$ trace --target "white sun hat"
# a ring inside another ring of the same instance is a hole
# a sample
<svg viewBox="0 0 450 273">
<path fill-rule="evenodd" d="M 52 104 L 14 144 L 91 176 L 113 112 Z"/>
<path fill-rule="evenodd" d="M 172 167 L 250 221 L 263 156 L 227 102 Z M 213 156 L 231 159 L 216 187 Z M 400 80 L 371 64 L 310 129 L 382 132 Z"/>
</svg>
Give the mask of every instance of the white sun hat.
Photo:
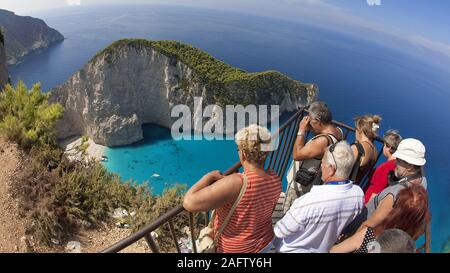
<svg viewBox="0 0 450 273">
<path fill-rule="evenodd" d="M 409 138 L 401 141 L 396 151 L 393 156 L 397 158 L 405 161 L 410 164 L 417 166 L 422 166 L 426 164 L 425 155 L 425 147 L 420 140 Z"/>
</svg>

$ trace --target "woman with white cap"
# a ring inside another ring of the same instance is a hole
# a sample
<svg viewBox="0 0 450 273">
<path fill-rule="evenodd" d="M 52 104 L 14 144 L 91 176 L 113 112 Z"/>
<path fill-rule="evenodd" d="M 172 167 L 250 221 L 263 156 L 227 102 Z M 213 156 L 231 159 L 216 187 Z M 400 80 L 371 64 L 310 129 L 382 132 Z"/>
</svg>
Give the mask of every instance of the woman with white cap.
<svg viewBox="0 0 450 273">
<path fill-rule="evenodd" d="M 394 155 L 396 157 L 395 180 L 394 185 L 388 187 L 382 191 L 368 202 L 366 206 L 367 210 L 367 219 L 361 226 L 361 227 L 365 226 L 374 227 L 380 224 L 389 214 L 392 210 L 397 198 L 397 194 L 403 189 L 412 185 L 419 185 L 426 189 L 427 189 L 427 181 L 424 176 L 423 167 L 426 163 L 425 156 L 425 146 L 419 140 L 410 138 L 401 141 Z"/>
</svg>

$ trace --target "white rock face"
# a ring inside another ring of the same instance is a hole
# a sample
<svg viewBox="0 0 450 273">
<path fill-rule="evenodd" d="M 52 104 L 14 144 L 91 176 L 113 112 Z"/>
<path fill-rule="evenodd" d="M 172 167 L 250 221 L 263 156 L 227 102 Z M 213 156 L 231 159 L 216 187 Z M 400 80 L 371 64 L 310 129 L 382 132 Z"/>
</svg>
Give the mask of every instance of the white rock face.
<svg viewBox="0 0 450 273">
<path fill-rule="evenodd" d="M 188 105 L 193 114 L 194 96 L 203 97 L 204 104 L 214 104 L 217 100 L 217 94 L 195 81 L 194 72 L 191 68 L 173 57 L 169 57 L 147 45 L 137 46 L 122 44 L 117 46 L 110 52 L 96 57 L 67 81 L 53 90 L 51 100 L 61 103 L 65 108 L 64 116 L 58 123 L 56 127 L 57 136 L 61 139 L 76 135 L 87 135 L 96 143 L 108 146 L 128 145 L 143 139 L 142 124 L 152 123 L 169 128 L 176 119 L 171 119 L 171 108 L 178 104 Z M 269 90 L 259 90 L 255 96 L 253 104 L 279 104 L 281 112 L 296 109 L 300 106 L 310 103 L 314 98 L 317 88 L 313 85 L 305 85 L 289 79 L 299 88 L 294 92 L 285 91 L 276 93 Z M 239 104 L 248 95 L 236 83 L 225 87 L 228 95 L 235 104 Z"/>
</svg>

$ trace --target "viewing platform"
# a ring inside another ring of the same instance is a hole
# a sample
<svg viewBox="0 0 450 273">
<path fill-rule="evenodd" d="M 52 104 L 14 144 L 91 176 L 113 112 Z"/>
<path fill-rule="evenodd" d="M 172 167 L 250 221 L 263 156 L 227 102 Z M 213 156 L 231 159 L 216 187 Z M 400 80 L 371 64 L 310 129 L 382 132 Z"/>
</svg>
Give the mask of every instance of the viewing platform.
<svg viewBox="0 0 450 273">
<path fill-rule="evenodd" d="M 191 244 L 191 252 L 197 253 L 196 240 L 201 228 L 195 226 L 194 221 L 195 217 L 194 213 L 187 212 L 181 204 L 169 211 L 154 221 L 133 234 L 102 251 L 102 253 L 113 253 L 118 252 L 143 238 L 144 237 L 153 253 L 160 253 L 159 248 L 150 233 L 164 225 L 168 225 L 175 248 L 180 253 L 181 251 L 173 221 L 174 218 L 182 214 L 188 214 L 189 220 L 189 232 L 194 236 L 190 236 Z M 273 151 L 267 156 L 266 165 L 266 169 L 272 169 L 285 181 L 286 171 L 292 161 L 292 152 L 298 128 L 300 122 L 307 113 L 306 109 L 300 109 L 284 124 L 280 127 L 278 136 L 279 140 L 279 145 L 277 150 Z M 430 222 L 425 223 L 425 231 L 419 239 L 425 242 L 417 247 L 417 252 L 422 252 L 429 253 L 431 248 Z M 283 209 L 286 194 L 282 191 L 273 212 L 272 219 L 273 225 L 284 216 Z M 337 121 L 332 122 L 343 130 L 345 141 L 349 138 L 350 134 L 355 134 L 355 128 Z M 241 163 L 237 162 L 222 174 L 227 175 L 242 171 Z M 371 170 L 362 180 L 359 186 L 364 190 L 367 186 Z M 377 161 L 371 169 L 375 169 L 380 160 L 382 153 L 381 148 L 377 156 Z M 206 220 L 204 224 L 207 226 L 210 212 L 203 212 Z M 383 140 L 379 137 L 374 140 L 379 144 L 383 144 Z M 309 134 L 305 137 L 309 138 Z M 274 252 L 273 248 L 270 252 Z"/>
</svg>

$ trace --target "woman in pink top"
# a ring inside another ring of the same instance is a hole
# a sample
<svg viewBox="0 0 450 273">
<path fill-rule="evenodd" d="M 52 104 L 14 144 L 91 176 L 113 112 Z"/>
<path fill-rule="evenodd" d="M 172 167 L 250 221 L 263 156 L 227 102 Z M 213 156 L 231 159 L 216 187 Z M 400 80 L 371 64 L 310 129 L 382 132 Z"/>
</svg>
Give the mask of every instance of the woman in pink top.
<svg viewBox="0 0 450 273">
<path fill-rule="evenodd" d="M 385 134 L 383 138 L 384 142 L 383 149 L 383 154 L 388 160 L 380 165 L 375 171 L 372 176 L 370 182 L 369 186 L 365 193 L 364 200 L 364 204 L 366 204 L 375 196 L 383 190 L 388 186 L 388 175 L 390 171 L 394 171 L 395 167 L 396 167 L 395 160 L 396 159 L 393 155 L 402 139 L 402 138 L 397 130 L 388 130 Z"/>
</svg>

